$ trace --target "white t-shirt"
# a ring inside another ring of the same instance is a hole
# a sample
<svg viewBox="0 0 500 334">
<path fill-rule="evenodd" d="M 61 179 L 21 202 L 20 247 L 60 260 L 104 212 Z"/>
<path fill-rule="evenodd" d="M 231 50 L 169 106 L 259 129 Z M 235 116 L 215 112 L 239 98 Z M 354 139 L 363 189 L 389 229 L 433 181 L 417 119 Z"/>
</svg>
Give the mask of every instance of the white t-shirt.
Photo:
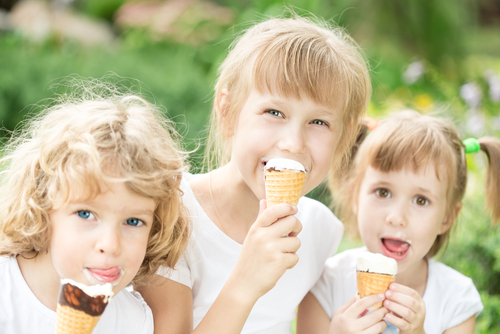
<svg viewBox="0 0 500 334">
<path fill-rule="evenodd" d="M 286 334 L 291 332 L 291 323 L 296 315 L 295 310 L 306 294 L 318 280 L 323 270 L 325 260 L 336 252 L 343 234 L 343 225 L 326 206 L 315 200 L 303 197 L 299 200 L 297 218 L 301 221 L 303 228 L 298 237 L 301 241 L 301 246 L 297 253 L 299 257 L 299 261 L 295 267 L 285 272 L 273 289 L 259 299 L 253 308 L 241 333 L 259 333 Z M 175 271 L 170 275 L 163 271 L 164 275 L 191 288 L 193 295 L 193 322 L 194 328 L 199 324 L 220 292 L 235 266 L 239 257 L 242 246 L 222 232 L 209 218 L 196 200 L 190 187 L 186 180 L 194 176 L 185 175 L 181 185 L 184 195 L 183 201 L 189 207 L 193 220 L 193 232 L 187 251 L 177 265 Z"/>
<path fill-rule="evenodd" d="M 30 289 L 21 273 L 16 257 L 10 257 L 1 256 L 0 261 L 0 333 L 5 334 L 53 334 L 55 330 L 56 313 L 42 304 Z M 153 334 L 153 318 L 151 310 L 138 292 L 123 289 L 110 301 L 92 334 Z"/>
<path fill-rule="evenodd" d="M 474 315 L 478 315 L 483 309 L 480 296 L 471 279 L 463 275 L 457 271 L 431 258 L 428 262 L 428 279 L 423 298 L 426 309 L 426 317 L 424 323 L 424 329 L 427 334 L 440 334 L 447 330 L 460 324 Z M 357 294 L 356 277 L 356 264 L 359 254 L 366 251 L 366 247 L 362 247 L 345 251 L 327 260 L 325 268 L 321 278 L 312 289 L 311 292 L 316 298 L 327 314 L 331 318 L 336 310 Z"/>
</svg>

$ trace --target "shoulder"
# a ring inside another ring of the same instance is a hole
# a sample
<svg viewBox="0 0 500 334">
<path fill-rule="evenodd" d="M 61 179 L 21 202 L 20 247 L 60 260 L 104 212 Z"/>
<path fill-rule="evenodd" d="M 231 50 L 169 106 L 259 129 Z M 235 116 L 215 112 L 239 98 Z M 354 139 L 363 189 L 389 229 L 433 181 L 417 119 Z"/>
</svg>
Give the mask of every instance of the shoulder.
<svg viewBox="0 0 500 334">
<path fill-rule="evenodd" d="M 457 291 L 465 290 L 471 288 L 475 289 L 472 279 L 466 276 L 454 269 L 440 262 L 431 259 L 429 262 L 429 281 L 441 287 Z"/>
<path fill-rule="evenodd" d="M 433 315 L 429 317 L 429 322 L 433 322 L 431 318 L 440 319 L 436 321 L 442 324 L 444 330 L 454 327 L 471 317 L 480 313 L 483 309 L 480 295 L 471 279 L 452 268 L 431 258 L 429 261 L 429 271 L 428 282 L 424 297 L 428 313 Z"/>
<path fill-rule="evenodd" d="M 9 280 L 9 276 L 11 276 L 14 270 L 17 265 L 17 260 L 15 257 L 5 256 L 0 256 L 0 282 L 7 280 Z M 1 283 L 0 287 L 5 287 L 6 285 Z M 14 280 L 12 280 L 12 283 L 18 283 Z"/>
<path fill-rule="evenodd" d="M 329 258 L 326 262 L 326 267 L 332 270 L 338 271 L 349 270 L 356 267 L 357 258 L 358 258 L 360 254 L 367 251 L 366 247 L 357 248 L 346 250 Z"/>
</svg>

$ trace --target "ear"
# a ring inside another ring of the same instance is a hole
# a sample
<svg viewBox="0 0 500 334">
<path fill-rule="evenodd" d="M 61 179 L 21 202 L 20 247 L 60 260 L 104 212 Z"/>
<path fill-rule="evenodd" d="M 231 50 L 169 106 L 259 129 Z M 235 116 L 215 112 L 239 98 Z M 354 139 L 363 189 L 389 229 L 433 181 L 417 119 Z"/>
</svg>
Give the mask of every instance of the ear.
<svg viewBox="0 0 500 334">
<path fill-rule="evenodd" d="M 218 105 L 215 106 L 217 117 L 217 124 L 218 128 L 226 138 L 232 137 L 234 133 L 233 128 L 233 124 L 228 124 L 229 122 L 227 109 L 228 107 L 228 100 L 229 92 L 225 87 L 221 92 L 218 98 Z"/>
<path fill-rule="evenodd" d="M 448 215 L 444 221 L 442 223 L 438 232 L 438 236 L 448 231 L 451 227 L 453 222 L 455 221 L 459 214 L 462 208 L 462 202 L 458 202 Z"/>
</svg>

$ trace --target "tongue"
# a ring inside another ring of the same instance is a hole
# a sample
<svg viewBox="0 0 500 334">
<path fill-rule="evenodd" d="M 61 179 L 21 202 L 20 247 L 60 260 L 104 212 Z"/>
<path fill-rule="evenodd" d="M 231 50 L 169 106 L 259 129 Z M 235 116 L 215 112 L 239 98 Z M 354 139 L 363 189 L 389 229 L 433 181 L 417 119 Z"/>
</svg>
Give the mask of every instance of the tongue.
<svg viewBox="0 0 500 334">
<path fill-rule="evenodd" d="M 384 244 L 389 251 L 394 252 L 404 252 L 408 249 L 410 245 L 406 242 L 398 240 L 390 239 L 384 239 Z"/>
</svg>

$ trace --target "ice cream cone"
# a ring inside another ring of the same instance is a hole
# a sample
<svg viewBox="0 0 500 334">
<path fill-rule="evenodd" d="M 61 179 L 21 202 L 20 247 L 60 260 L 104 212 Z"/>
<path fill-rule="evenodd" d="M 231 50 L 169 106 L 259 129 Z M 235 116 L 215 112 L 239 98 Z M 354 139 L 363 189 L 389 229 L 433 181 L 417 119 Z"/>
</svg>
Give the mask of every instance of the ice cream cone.
<svg viewBox="0 0 500 334">
<path fill-rule="evenodd" d="M 297 205 L 302 193 L 304 183 L 306 176 L 305 172 L 298 172 L 286 169 L 281 171 L 275 170 L 265 170 L 265 182 L 267 207 L 277 204 L 282 203 L 288 203 L 293 205 Z"/>
<path fill-rule="evenodd" d="M 381 254 L 377 254 L 368 252 L 364 252 L 358 257 L 356 266 L 357 272 L 357 287 L 358 289 L 357 298 L 363 298 L 370 295 L 380 293 L 384 294 L 395 280 L 397 272 L 397 262 L 395 259 L 387 257 Z M 369 308 L 370 311 L 376 310 L 382 306 L 382 302 L 374 305 Z"/>
<path fill-rule="evenodd" d="M 100 285 L 89 287 L 70 280 L 62 280 L 61 284 L 56 312 L 56 325 L 55 334 L 91 334 L 94 328 L 97 324 L 109 301 L 113 295 L 112 286 L 108 283 L 102 286 Z"/>
<path fill-rule="evenodd" d="M 370 295 L 380 293 L 385 293 L 388 289 L 391 283 L 395 281 L 396 276 L 386 274 L 382 274 L 367 272 L 357 271 L 357 282 L 358 294 L 359 298 L 363 298 Z M 377 309 L 382 306 L 382 302 L 381 302 L 372 306 L 373 309 Z"/>
<path fill-rule="evenodd" d="M 100 316 L 92 316 L 82 311 L 73 308 L 69 306 L 65 306 L 58 303 L 57 307 L 56 334 L 91 334 L 93 330 L 100 318 Z"/>
</svg>

